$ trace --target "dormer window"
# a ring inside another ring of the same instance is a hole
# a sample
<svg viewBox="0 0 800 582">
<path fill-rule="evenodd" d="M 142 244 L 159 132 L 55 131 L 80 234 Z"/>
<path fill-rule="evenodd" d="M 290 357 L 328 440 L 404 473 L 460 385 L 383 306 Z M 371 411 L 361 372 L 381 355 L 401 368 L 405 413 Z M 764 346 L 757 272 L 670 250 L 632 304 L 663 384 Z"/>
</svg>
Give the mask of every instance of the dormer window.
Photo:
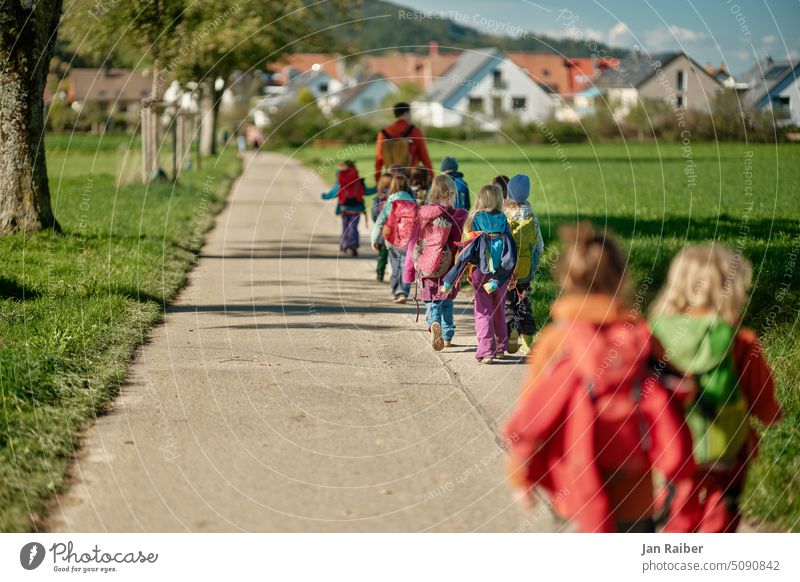
<svg viewBox="0 0 800 582">
<path fill-rule="evenodd" d="M 503 88 L 502 73 L 499 69 L 493 70 L 493 88 L 498 89 Z"/>
</svg>

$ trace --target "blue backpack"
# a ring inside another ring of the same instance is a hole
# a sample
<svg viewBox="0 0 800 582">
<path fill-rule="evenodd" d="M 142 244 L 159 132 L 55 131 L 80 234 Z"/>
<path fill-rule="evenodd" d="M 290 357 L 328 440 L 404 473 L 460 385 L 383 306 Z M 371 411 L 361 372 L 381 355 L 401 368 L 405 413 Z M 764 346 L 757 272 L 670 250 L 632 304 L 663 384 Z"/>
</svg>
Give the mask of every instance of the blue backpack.
<svg viewBox="0 0 800 582">
<path fill-rule="evenodd" d="M 470 206 L 470 194 L 468 185 L 463 179 L 463 175 L 459 172 L 455 172 L 449 175 L 454 181 L 456 188 L 456 195 L 453 207 L 459 209 L 464 209 L 469 210 Z"/>
</svg>

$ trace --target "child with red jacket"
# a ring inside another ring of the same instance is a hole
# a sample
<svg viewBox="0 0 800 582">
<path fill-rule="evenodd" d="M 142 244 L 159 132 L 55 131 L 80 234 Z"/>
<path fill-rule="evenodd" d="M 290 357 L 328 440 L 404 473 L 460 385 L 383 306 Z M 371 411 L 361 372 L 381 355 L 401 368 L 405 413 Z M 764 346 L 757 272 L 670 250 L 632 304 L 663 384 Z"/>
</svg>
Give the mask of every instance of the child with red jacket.
<svg viewBox="0 0 800 582">
<path fill-rule="evenodd" d="M 340 238 L 340 251 L 348 252 L 354 257 L 358 256 L 358 249 L 360 245 L 358 227 L 361 213 L 365 213 L 364 196 L 372 195 L 377 192 L 377 188 L 367 188 L 356 167 L 355 162 L 346 159 L 337 171 L 337 181 L 330 191 L 322 194 L 321 198 L 325 200 L 337 197 L 336 214 L 342 217 L 342 234 Z"/>
<path fill-rule="evenodd" d="M 757 453 L 757 435 L 751 430 L 749 417 L 755 417 L 766 427 L 780 420 L 781 410 L 776 400 L 773 377 L 754 332 L 741 326 L 741 313 L 746 302 L 753 269 L 744 257 L 721 245 L 687 246 L 673 259 L 664 288 L 653 306 L 651 322 L 654 334 L 662 341 L 669 362 L 696 380 L 696 389 L 684 399 L 686 418 L 694 439 L 694 453 L 697 469 L 691 480 L 679 484 L 664 498 L 672 500 L 667 507 L 669 520 L 663 530 L 673 532 L 735 532 L 740 521 L 739 503 L 749 462 Z"/>
<path fill-rule="evenodd" d="M 690 477 L 694 470 L 690 435 L 679 404 L 652 366 L 652 361 L 664 353 L 645 322 L 628 302 L 624 254 L 606 233 L 597 232 L 587 223 L 559 232 L 566 245 L 556 266 L 556 277 L 563 292 L 552 308 L 553 322 L 540 333 L 529 357 L 529 368 L 519 405 L 506 426 L 505 434 L 509 452 L 509 480 L 523 500 L 531 500 L 533 488 L 539 486 L 552 496 L 554 511 L 584 532 L 655 532 L 655 520 L 653 472 L 657 471 L 671 482 Z"/>
</svg>

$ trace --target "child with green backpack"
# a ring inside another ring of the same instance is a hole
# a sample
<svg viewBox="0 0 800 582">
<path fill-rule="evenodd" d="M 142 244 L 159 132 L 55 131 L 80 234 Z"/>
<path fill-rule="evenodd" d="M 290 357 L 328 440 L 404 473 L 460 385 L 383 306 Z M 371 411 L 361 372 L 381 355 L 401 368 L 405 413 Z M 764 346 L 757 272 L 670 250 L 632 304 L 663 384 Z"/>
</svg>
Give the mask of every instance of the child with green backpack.
<svg viewBox="0 0 800 582">
<path fill-rule="evenodd" d="M 507 195 L 504 208 L 517 249 L 517 259 L 516 268 L 508 289 L 505 310 L 509 341 L 508 348 L 509 353 L 516 353 L 520 348 L 520 341 L 525 352 L 530 350 L 536 330 L 536 324 L 531 305 L 531 284 L 544 250 L 544 245 L 538 218 L 528 202 L 530 191 L 530 179 L 527 175 L 518 174 L 507 181 L 506 189 Z"/>
<path fill-rule="evenodd" d="M 682 482 L 666 493 L 668 520 L 664 529 L 673 532 L 735 532 L 740 520 L 739 502 L 749 462 L 756 453 L 756 434 L 751 430 L 749 417 L 753 416 L 766 426 L 780 419 L 781 411 L 776 399 L 772 374 L 753 331 L 740 326 L 740 320 L 752 275 L 752 267 L 744 257 L 721 245 L 687 246 L 672 260 L 666 283 L 653 307 L 651 327 L 665 349 L 664 360 L 695 379 L 697 392 L 683 396 L 687 423 L 693 436 L 696 471 L 693 479 Z"/>
</svg>

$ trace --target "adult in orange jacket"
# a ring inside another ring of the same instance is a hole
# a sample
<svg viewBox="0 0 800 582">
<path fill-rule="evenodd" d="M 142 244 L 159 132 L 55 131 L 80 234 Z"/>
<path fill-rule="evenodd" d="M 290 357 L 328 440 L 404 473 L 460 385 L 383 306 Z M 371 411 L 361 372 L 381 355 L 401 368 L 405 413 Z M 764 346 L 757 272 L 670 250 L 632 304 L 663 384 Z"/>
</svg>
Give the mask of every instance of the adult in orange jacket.
<svg viewBox="0 0 800 582">
<path fill-rule="evenodd" d="M 375 176 L 376 184 L 379 179 L 384 166 L 388 167 L 397 162 L 402 166 L 414 167 L 422 163 L 433 175 L 433 168 L 427 148 L 425 138 L 421 130 L 411 124 L 411 110 L 409 104 L 401 102 L 394 105 L 393 110 L 396 120 L 378 132 L 376 141 Z M 384 142 L 388 140 L 406 139 L 408 143 L 408 163 L 396 160 L 386 160 L 384 156 Z"/>
</svg>

